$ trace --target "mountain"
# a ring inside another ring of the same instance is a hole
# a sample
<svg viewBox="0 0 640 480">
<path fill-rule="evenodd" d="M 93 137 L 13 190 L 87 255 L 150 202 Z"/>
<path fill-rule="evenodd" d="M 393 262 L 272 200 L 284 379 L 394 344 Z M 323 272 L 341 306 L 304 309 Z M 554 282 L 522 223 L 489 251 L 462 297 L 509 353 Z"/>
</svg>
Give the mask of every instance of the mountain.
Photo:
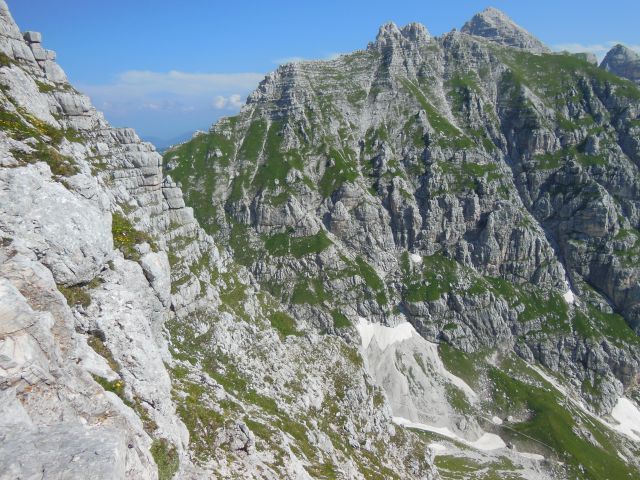
<svg viewBox="0 0 640 480">
<path fill-rule="evenodd" d="M 183 199 L 182 192 L 164 171 L 161 156 L 130 129 L 112 128 L 86 97 L 74 89 L 37 32 L 20 33 L 4 1 L 0 0 L 0 426 L 0 478 L 148 479 L 189 478 L 325 478 L 340 475 L 352 478 L 436 478 L 427 438 L 395 426 L 383 391 L 364 370 L 362 357 L 354 340 L 299 326 L 276 299 L 260 290 L 249 271 L 236 261 L 227 245 L 219 245 L 201 228 Z"/>
<path fill-rule="evenodd" d="M 640 83 L 640 55 L 636 52 L 625 46 L 618 44 L 609 51 L 601 63 L 600 67 L 619 76 L 632 81 L 636 83 Z"/>
<path fill-rule="evenodd" d="M 550 49 L 523 28 L 513 22 L 509 17 L 499 10 L 494 8 L 488 8 L 476 15 L 462 27 L 461 31 L 470 35 L 484 37 L 502 45 L 524 49 L 536 53 L 550 53 Z"/>
<path fill-rule="evenodd" d="M 112 128 L 84 95 L 74 89 L 37 32 L 21 32 L 0 0 L 0 426 L 0 478 L 258 478 L 263 479 L 632 478 L 638 475 L 640 446 L 638 303 L 638 143 L 639 87 L 576 56 L 546 53 L 500 12 L 481 13 L 472 30 L 433 37 L 424 26 L 385 24 L 367 48 L 332 60 L 286 64 L 264 79 L 237 116 L 226 118 L 161 156 L 130 129 Z"/>
<path fill-rule="evenodd" d="M 260 84 L 238 116 L 217 122 L 208 133 L 164 153 L 165 167 L 182 188 L 201 225 L 249 271 L 262 293 L 285 307 L 297 330 L 325 332 L 361 343 L 365 370 L 384 390 L 396 423 L 429 431 L 442 472 L 474 464 L 464 446 L 483 446 L 482 461 L 497 469 L 504 454 L 525 479 L 538 469 L 548 478 L 617 478 L 638 474 L 633 460 L 637 445 L 611 431 L 614 419 L 634 395 L 638 363 L 638 187 L 638 120 L 640 92 L 635 85 L 591 64 L 584 56 L 553 53 L 497 10 L 486 10 L 461 29 L 435 38 L 422 25 L 384 25 L 367 49 L 324 62 L 300 62 L 280 67 Z M 467 442 L 442 447 L 443 435 Z"/>
</svg>

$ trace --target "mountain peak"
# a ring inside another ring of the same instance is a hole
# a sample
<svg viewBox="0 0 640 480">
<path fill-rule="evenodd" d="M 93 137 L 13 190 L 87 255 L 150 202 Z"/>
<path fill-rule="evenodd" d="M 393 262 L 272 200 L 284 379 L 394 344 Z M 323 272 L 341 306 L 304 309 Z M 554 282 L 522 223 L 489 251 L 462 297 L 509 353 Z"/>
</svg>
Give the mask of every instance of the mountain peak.
<svg viewBox="0 0 640 480">
<path fill-rule="evenodd" d="M 387 22 L 381 26 L 376 37 L 375 46 L 380 49 L 394 45 L 403 45 L 408 42 L 418 44 L 422 44 L 426 43 L 431 39 L 431 35 L 425 26 L 419 23 L 410 23 L 400 28 L 393 22 Z"/>
<path fill-rule="evenodd" d="M 490 7 L 477 14 L 462 27 L 461 31 L 468 34 L 487 38 L 495 42 L 500 44 L 524 49 L 538 53 L 546 53 L 551 51 L 543 43 L 526 30 L 518 25 L 502 11 L 492 7 Z"/>
<path fill-rule="evenodd" d="M 600 66 L 604 69 L 624 78 L 626 78 L 640 84 L 640 54 L 633 50 L 621 44 L 617 44 L 607 53 Z"/>
</svg>

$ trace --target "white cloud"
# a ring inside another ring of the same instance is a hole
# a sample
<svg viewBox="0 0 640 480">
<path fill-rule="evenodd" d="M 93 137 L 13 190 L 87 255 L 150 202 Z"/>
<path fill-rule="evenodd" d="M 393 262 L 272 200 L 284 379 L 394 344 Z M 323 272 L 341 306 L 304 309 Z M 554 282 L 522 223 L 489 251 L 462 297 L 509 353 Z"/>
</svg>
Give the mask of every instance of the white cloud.
<svg viewBox="0 0 640 480">
<path fill-rule="evenodd" d="M 229 97 L 229 105 L 233 107 L 234 108 L 239 108 L 243 105 L 242 96 L 238 94 L 234 94 Z"/>
<path fill-rule="evenodd" d="M 106 95 L 114 93 L 123 94 L 127 96 L 156 94 L 160 93 L 165 94 L 184 96 L 194 96 L 209 95 L 216 92 L 228 92 L 232 90 L 249 90 L 255 88 L 264 75 L 260 73 L 232 73 L 228 74 L 208 73 L 192 73 L 176 71 L 164 72 L 141 71 L 134 70 L 124 72 L 118 75 L 113 83 L 102 85 L 84 85 L 84 90 L 93 95 L 99 94 Z"/>
<path fill-rule="evenodd" d="M 600 61 L 601 61 L 609 50 L 617 44 L 623 44 L 623 42 L 615 41 L 608 41 L 603 43 L 589 44 L 574 43 L 558 44 L 553 46 L 553 49 L 557 51 L 567 51 L 573 53 L 592 53 L 596 55 Z M 625 44 L 625 45 L 631 49 L 640 52 L 640 45 L 631 45 Z"/>
<path fill-rule="evenodd" d="M 122 114 L 128 111 L 169 111 L 190 112 L 203 107 L 236 110 L 241 107 L 247 94 L 255 88 L 265 75 L 258 73 L 193 73 L 176 71 L 162 72 L 131 70 L 117 75 L 112 83 L 92 85 L 88 84 L 78 86 L 81 90 L 90 96 L 98 107 L 105 110 Z"/>
<path fill-rule="evenodd" d="M 344 54 L 342 53 L 336 53 L 334 52 L 320 58 L 308 58 L 297 56 L 288 57 L 277 59 L 273 61 L 274 64 L 281 65 L 289 63 L 299 63 L 299 62 L 323 60 L 328 61 L 333 60 Z"/>
<path fill-rule="evenodd" d="M 240 94 L 233 94 L 227 97 L 219 95 L 215 97 L 213 103 L 213 107 L 220 110 L 223 109 L 236 110 L 242 107 L 244 103 L 243 98 Z"/>
<path fill-rule="evenodd" d="M 216 96 L 213 102 L 213 104 L 214 108 L 218 109 L 222 109 L 226 106 L 227 102 L 227 99 L 223 96 L 218 95 L 220 96 Z"/>
</svg>

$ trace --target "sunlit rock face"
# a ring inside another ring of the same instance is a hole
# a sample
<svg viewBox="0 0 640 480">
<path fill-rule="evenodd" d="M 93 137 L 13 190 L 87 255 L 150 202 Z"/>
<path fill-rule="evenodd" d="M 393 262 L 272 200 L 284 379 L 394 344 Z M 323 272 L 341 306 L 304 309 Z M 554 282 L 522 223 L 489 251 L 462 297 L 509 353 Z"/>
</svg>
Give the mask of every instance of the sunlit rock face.
<svg viewBox="0 0 640 480">
<path fill-rule="evenodd" d="M 384 25 L 366 49 L 326 62 L 303 62 L 283 66 L 266 77 L 238 114 L 161 156 L 130 129 L 115 129 L 70 85 L 39 32 L 21 32 L 0 0 L 0 426 L 0 478 L 29 478 L 47 471 L 50 478 L 261 478 L 430 479 L 462 472 L 528 478 L 602 478 L 603 468 L 616 479 L 636 475 L 637 410 L 633 394 L 638 370 L 638 227 L 637 122 L 640 93 L 634 85 L 578 57 L 550 54 L 540 42 L 495 9 L 480 13 L 460 31 L 434 38 L 422 24 Z"/>
</svg>

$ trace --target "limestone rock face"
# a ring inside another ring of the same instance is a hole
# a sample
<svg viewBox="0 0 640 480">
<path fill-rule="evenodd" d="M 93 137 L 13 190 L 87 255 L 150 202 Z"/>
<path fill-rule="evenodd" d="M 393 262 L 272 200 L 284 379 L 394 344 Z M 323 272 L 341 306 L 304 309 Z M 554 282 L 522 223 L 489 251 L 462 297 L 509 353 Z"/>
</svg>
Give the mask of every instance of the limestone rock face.
<svg viewBox="0 0 640 480">
<path fill-rule="evenodd" d="M 624 78 L 628 79 L 636 83 L 640 83 L 640 55 L 636 52 L 625 46 L 619 44 L 615 46 L 607 53 L 600 66 L 604 69 Z"/>
<path fill-rule="evenodd" d="M 49 471 L 51 478 L 349 478 L 438 479 L 437 456 L 445 452 L 478 472 L 532 478 L 597 478 L 604 468 L 618 479 L 637 476 L 636 440 L 614 423 L 622 401 L 631 403 L 640 368 L 638 263 L 639 191 L 638 90 L 631 84 L 575 56 L 548 54 L 543 46 L 497 11 L 485 11 L 468 24 L 467 31 L 432 37 L 424 26 L 386 24 L 368 48 L 330 61 L 287 64 L 265 77 L 237 117 L 224 119 L 162 157 L 130 129 L 112 128 L 86 97 L 75 91 L 36 31 L 21 34 L 4 2 L 0 0 L 0 51 L 8 58 L 0 68 L 2 127 L 0 134 L 0 478 L 29 478 Z M 509 434 L 521 428 L 532 434 L 524 440 Z M 530 428 L 541 418 L 554 428 Z"/>
<path fill-rule="evenodd" d="M 204 349 L 249 372 L 260 392 L 289 392 L 301 401 L 290 405 L 292 418 L 300 418 L 299 405 L 327 392 L 314 387 L 318 378 L 328 381 L 319 364 L 330 360 L 321 355 L 312 368 L 296 361 L 297 332 L 305 332 L 310 345 L 325 345 L 332 333 L 361 348 L 366 374 L 383 390 L 396 425 L 444 431 L 472 445 L 501 445 L 502 420 L 523 424 L 546 414 L 524 399 L 540 394 L 537 374 L 562 397 L 571 398 L 566 405 L 550 400 L 570 431 L 600 435 L 580 419 L 583 405 L 603 415 L 614 411 L 622 395 L 633 397 L 640 364 L 638 270 L 639 180 L 638 120 L 640 92 L 633 84 L 599 68 L 585 55 L 554 53 L 499 11 L 490 8 L 474 17 L 463 29 L 433 38 L 424 27 L 384 24 L 368 48 L 324 62 L 300 62 L 282 66 L 265 77 L 236 117 L 220 120 L 209 131 L 165 152 L 164 161 L 200 224 L 237 263 L 241 277 L 221 271 L 220 309 L 258 319 L 265 308 L 252 300 L 250 290 L 278 306 L 269 324 L 285 325 L 288 365 L 268 361 L 277 373 L 262 377 L 263 366 L 249 357 L 284 351 L 268 340 L 252 355 L 233 345 L 233 336 L 256 348 L 245 336 L 249 326 L 228 330 L 229 316 L 212 325 L 195 309 L 189 315 L 202 339 L 182 343 L 182 350 Z M 583 477 L 584 464 L 539 468 L 515 454 L 508 457 L 534 478 Z M 357 415 L 343 422 L 347 445 L 367 446 Z M 307 380 L 298 395 L 281 377 L 295 370 Z M 179 290 L 201 294 L 207 287 L 183 278 Z M 601 451 L 624 475 L 638 470 Z M 351 396 L 340 399 L 340 411 L 356 411 Z M 376 348 L 363 340 L 371 330 L 379 333 Z M 332 436 L 320 423 L 314 434 L 323 446 L 323 435 Z M 580 456 L 594 444 L 586 440 L 573 454 Z M 519 451 L 530 452 L 533 446 L 515 440 Z M 449 375 L 464 362 L 457 379 Z"/>
<path fill-rule="evenodd" d="M 61 185 L 51 181 L 50 169 L 42 164 L 0 171 L 0 222 L 2 230 L 12 238 L 19 237 L 40 257 L 40 261 L 50 269 L 59 284 L 70 285 L 88 282 L 94 278 L 110 258 L 113 249 L 110 214 L 100 209 L 96 202 L 74 195 Z"/>
<path fill-rule="evenodd" d="M 503 45 L 525 49 L 537 53 L 549 53 L 550 49 L 524 29 L 512 21 L 509 17 L 499 10 L 492 8 L 488 8 L 476 15 L 462 27 L 461 31 L 468 34 L 487 38 L 492 41 Z"/>
<path fill-rule="evenodd" d="M 404 478 L 432 479 L 436 474 L 425 441 L 413 434 L 398 436 L 388 410 L 371 407 L 376 391 L 363 371 L 357 351 L 339 336 L 324 337 L 310 331 L 310 338 L 271 326 L 270 317 L 289 323 L 283 308 L 260 295 L 252 276 L 200 227 L 179 186 L 163 172 L 162 157 L 131 130 L 111 128 L 87 98 L 74 90 L 38 32 L 19 33 L 4 1 L 0 1 L 0 50 L 9 60 L 0 69 L 0 107 L 6 120 L 0 133 L 0 440 L 0 478 L 31 478 L 45 471 L 48 478 L 118 478 L 157 479 L 159 474 L 185 478 L 308 478 L 329 468 L 353 478 L 363 478 L 360 470 L 387 471 Z M 319 220 L 305 221 L 306 211 L 292 206 L 291 212 L 314 234 L 322 227 Z M 400 34 L 420 42 L 428 42 L 426 30 L 416 25 Z M 346 454 L 340 436 L 329 438 L 349 425 L 351 453 Z M 323 409 L 323 426 L 308 421 L 308 408 Z M 286 217 L 265 210 L 265 222 L 281 223 Z M 366 455 L 359 445 L 379 451 L 380 457 Z M 336 408 L 345 408 L 345 415 L 336 422 Z"/>
</svg>

